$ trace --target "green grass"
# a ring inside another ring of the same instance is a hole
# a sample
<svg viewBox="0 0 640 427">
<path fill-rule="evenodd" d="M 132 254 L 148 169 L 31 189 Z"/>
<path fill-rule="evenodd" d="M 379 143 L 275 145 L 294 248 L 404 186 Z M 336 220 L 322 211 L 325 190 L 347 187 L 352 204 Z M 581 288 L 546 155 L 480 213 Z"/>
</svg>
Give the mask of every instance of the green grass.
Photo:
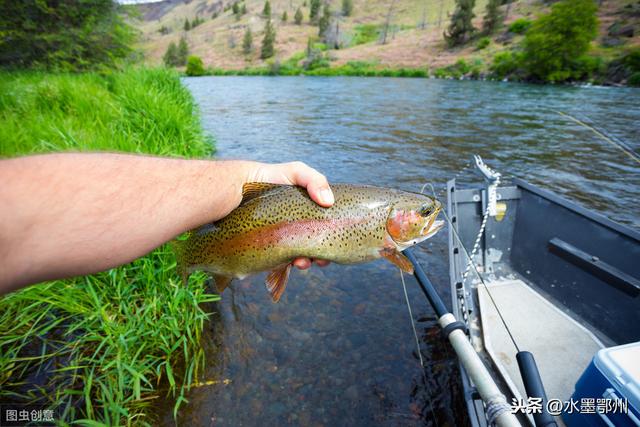
<svg viewBox="0 0 640 427">
<path fill-rule="evenodd" d="M 200 344 L 200 334 L 207 316 L 200 304 L 219 299 L 205 292 L 201 274 L 184 287 L 175 272 L 175 258 L 166 246 L 128 265 L 91 276 L 45 283 L 3 296 L 0 300 L 0 401 L 36 401 L 58 408 L 66 423 L 83 419 L 106 424 L 154 424 L 148 407 L 160 393 L 172 393 L 176 398 L 176 408 L 183 401 L 186 389 L 195 379 L 205 360 Z M 181 84 L 177 73 L 161 69 L 131 69 L 108 75 L 87 74 L 55 75 L 25 72 L 0 74 L 0 155 L 5 157 L 31 153 L 73 150 L 105 150 L 191 157 L 202 157 L 211 154 L 212 146 L 203 134 L 191 95 Z"/>
</svg>

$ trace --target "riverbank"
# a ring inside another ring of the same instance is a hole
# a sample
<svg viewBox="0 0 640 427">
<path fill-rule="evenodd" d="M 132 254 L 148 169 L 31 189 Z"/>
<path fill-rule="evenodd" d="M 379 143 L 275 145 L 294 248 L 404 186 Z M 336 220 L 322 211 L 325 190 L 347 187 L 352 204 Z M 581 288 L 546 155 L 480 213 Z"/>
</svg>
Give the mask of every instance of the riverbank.
<svg viewBox="0 0 640 427">
<path fill-rule="evenodd" d="M 208 68 L 196 73 L 190 73 L 188 68 L 184 75 L 193 77 L 202 76 L 317 76 L 332 77 L 337 76 L 360 77 L 426 78 L 465 80 L 482 80 L 507 81 L 529 83 L 543 83 L 529 81 L 507 73 L 500 67 L 488 67 L 482 60 L 478 59 L 470 62 L 461 59 L 452 65 L 433 69 L 423 68 L 381 68 L 365 62 L 350 62 L 346 64 L 332 67 L 328 66 L 310 69 L 294 66 L 287 62 L 280 64 L 275 63 L 265 67 L 258 67 L 239 69 Z M 573 81 L 562 83 L 570 85 L 582 85 L 586 84 L 602 86 L 626 86 L 617 82 L 607 80 L 606 72 L 589 79 Z M 629 80 L 626 85 L 632 87 L 640 87 L 640 80 Z"/>
<path fill-rule="evenodd" d="M 172 393 L 180 406 L 186 389 L 195 379 L 205 363 L 199 337 L 207 316 L 201 305 L 219 298 L 204 291 L 204 276 L 200 275 L 184 286 L 175 271 L 175 258 L 168 247 L 164 246 L 130 264 L 95 275 L 45 283 L 0 297 L 0 400 L 4 402 L 37 402 L 57 411 L 57 419 L 69 423 L 83 419 L 99 421 L 108 425 L 153 424 L 153 415 L 144 411 L 160 393 Z M 167 156 L 204 157 L 211 154 L 213 146 L 203 133 L 196 107 L 189 91 L 183 87 L 176 71 L 139 68 L 105 74 L 49 74 L 33 72 L 0 73 L 0 157 L 49 152 L 106 150 Z"/>
</svg>

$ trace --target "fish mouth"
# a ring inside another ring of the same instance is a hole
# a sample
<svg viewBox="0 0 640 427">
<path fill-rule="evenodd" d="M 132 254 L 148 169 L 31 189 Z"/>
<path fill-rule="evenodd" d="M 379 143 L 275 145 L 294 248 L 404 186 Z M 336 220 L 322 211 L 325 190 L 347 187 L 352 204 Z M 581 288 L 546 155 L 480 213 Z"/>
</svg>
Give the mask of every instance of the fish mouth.
<svg viewBox="0 0 640 427">
<path fill-rule="evenodd" d="M 436 220 L 430 223 L 423 229 L 422 236 L 426 238 L 424 239 L 431 237 L 435 234 L 444 226 L 445 222 L 442 220 Z"/>
</svg>

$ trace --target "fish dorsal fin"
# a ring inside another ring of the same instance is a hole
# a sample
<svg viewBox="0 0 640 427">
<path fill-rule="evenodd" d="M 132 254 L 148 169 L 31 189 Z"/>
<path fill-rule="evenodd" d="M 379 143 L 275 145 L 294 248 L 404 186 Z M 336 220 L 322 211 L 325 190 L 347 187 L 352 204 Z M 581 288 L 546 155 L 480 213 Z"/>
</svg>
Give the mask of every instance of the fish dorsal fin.
<svg viewBox="0 0 640 427">
<path fill-rule="evenodd" d="M 413 266 L 409 259 L 405 255 L 401 253 L 395 248 L 384 248 L 380 251 L 380 255 L 398 267 L 404 272 L 411 274 L 414 272 Z"/>
<path fill-rule="evenodd" d="M 274 303 L 278 302 L 284 291 L 288 280 L 289 274 L 292 264 L 291 263 L 278 267 L 270 272 L 266 280 L 266 286 L 272 297 Z"/>
<path fill-rule="evenodd" d="M 213 275 L 213 278 L 217 292 L 220 294 L 228 287 L 233 278 L 231 277 L 215 274 L 217 275 Z"/>
<path fill-rule="evenodd" d="M 268 191 L 281 186 L 280 184 L 276 184 L 253 182 L 243 184 L 242 193 L 242 198 L 241 205 L 255 198 L 260 196 Z"/>
</svg>

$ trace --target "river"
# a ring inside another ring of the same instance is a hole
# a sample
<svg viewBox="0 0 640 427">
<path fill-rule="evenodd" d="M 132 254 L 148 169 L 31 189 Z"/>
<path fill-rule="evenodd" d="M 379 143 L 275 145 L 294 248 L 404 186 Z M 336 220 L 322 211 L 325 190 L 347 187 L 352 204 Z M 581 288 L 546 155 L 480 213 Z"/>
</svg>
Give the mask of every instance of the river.
<svg viewBox="0 0 640 427">
<path fill-rule="evenodd" d="M 279 162 L 302 160 L 324 172 L 332 182 L 363 183 L 419 191 L 423 183 L 432 183 L 438 192 L 456 173 L 463 182 L 475 179 L 465 167 L 473 154 L 480 154 L 490 166 L 504 173 L 523 178 L 635 228 L 640 228 L 640 166 L 614 145 L 556 111 L 564 112 L 594 124 L 610 138 L 640 152 L 640 90 L 624 88 L 538 86 L 490 82 L 374 78 L 242 77 L 184 78 L 200 107 L 204 128 L 216 138 L 217 158 Z M 206 379 L 230 381 L 194 388 L 179 415 L 179 425 L 315 425 L 467 425 L 455 357 L 440 337 L 435 318 L 412 277 L 407 277 L 407 286 L 426 367 L 421 368 L 398 270 L 382 260 L 363 265 L 325 267 L 293 272 L 281 302 L 272 304 L 263 284 L 264 275 L 234 282 L 215 307 L 216 313 L 205 331 Z M 428 274 L 449 303 L 446 231 L 442 231 L 415 251 Z M 169 412 L 162 417 L 167 425 L 173 424 Z"/>
</svg>

